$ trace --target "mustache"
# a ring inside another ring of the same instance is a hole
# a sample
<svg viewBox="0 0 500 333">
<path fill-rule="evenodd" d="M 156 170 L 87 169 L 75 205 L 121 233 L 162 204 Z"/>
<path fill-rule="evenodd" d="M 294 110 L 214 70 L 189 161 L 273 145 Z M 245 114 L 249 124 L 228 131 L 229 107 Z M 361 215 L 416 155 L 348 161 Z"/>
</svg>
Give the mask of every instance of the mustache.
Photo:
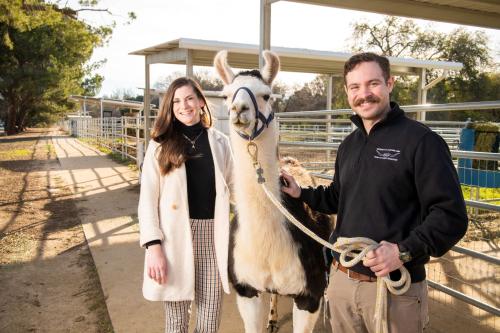
<svg viewBox="0 0 500 333">
<path fill-rule="evenodd" d="M 365 98 L 360 98 L 354 101 L 354 106 L 358 106 L 366 102 L 371 103 L 376 103 L 380 102 L 380 99 L 377 97 L 373 95 L 370 95 Z"/>
</svg>

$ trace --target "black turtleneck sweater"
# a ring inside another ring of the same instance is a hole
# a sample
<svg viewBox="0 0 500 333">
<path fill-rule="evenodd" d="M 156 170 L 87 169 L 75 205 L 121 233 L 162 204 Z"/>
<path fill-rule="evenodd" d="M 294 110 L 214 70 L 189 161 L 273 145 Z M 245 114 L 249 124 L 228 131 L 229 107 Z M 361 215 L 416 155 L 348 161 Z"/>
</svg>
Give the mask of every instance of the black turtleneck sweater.
<svg viewBox="0 0 500 333">
<path fill-rule="evenodd" d="M 214 164 L 209 142 L 207 130 L 202 126 L 201 122 L 191 126 L 187 126 L 179 122 L 176 122 L 186 144 L 186 151 L 189 157 L 185 163 L 187 180 L 187 187 L 189 211 L 190 218 L 195 219 L 213 219 L 214 215 L 216 190 L 215 189 L 215 181 Z M 194 150 L 192 144 L 184 135 L 194 142 Z"/>
</svg>

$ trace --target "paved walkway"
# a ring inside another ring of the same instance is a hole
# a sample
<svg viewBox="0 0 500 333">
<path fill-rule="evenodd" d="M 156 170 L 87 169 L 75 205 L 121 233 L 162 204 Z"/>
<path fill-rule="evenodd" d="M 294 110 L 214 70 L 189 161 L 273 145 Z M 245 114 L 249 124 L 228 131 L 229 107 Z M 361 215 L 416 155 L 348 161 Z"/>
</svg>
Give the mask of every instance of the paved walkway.
<svg viewBox="0 0 500 333">
<path fill-rule="evenodd" d="M 161 306 L 144 300 L 141 293 L 143 258 L 144 252 L 140 247 L 138 241 L 137 211 L 138 189 L 137 173 L 126 166 L 116 163 L 100 152 L 83 144 L 74 138 L 60 136 L 52 139 L 62 169 L 56 175 L 72 187 L 85 234 L 97 269 L 106 300 L 108 310 L 115 332 L 162 332 L 163 315 Z"/>
<path fill-rule="evenodd" d="M 115 332 L 163 332 L 164 314 L 160 303 L 144 301 L 141 293 L 144 251 L 139 245 L 139 232 L 137 222 L 137 207 L 139 191 L 137 172 L 115 162 L 101 152 L 84 144 L 73 138 L 65 136 L 52 137 L 52 139 L 62 169 L 54 174 L 72 187 L 85 234 L 97 269 L 106 300 L 107 306 Z M 238 313 L 233 293 L 224 299 L 221 333 L 243 333 L 243 325 Z M 280 297 L 279 306 L 281 332 L 291 332 L 291 301 Z M 326 332 L 321 328 L 314 332 Z M 323 326 L 318 321 L 318 326 Z"/>
</svg>

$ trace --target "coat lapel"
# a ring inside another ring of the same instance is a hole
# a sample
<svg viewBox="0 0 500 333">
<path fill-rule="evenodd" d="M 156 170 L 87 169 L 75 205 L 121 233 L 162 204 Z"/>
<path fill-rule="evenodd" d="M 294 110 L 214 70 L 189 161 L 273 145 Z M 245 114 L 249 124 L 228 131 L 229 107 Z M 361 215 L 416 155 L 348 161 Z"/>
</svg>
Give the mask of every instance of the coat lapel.
<svg viewBox="0 0 500 333">
<path fill-rule="evenodd" d="M 179 183 L 178 186 L 179 191 L 180 189 L 181 195 L 181 199 L 185 205 L 188 209 L 188 213 L 189 211 L 189 207 L 187 191 L 187 177 L 185 164 L 184 162 L 181 166 L 173 171 Z"/>
<path fill-rule="evenodd" d="M 208 128 L 208 135 L 210 146 L 211 152 L 213 157 L 215 173 L 215 177 L 216 189 L 217 193 L 224 193 L 220 190 L 224 190 L 220 186 L 226 183 L 222 173 L 221 165 L 224 161 L 223 160 L 224 156 L 221 152 L 221 148 L 223 147 L 223 142 L 221 142 L 222 138 L 216 135 L 216 132 L 212 128 Z"/>
</svg>

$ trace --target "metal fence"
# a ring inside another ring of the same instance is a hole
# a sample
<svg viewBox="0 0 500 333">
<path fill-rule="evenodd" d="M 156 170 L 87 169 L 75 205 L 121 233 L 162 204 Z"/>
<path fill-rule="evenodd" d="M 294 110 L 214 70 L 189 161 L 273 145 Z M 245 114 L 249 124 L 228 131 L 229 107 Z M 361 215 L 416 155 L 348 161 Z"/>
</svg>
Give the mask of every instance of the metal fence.
<svg viewBox="0 0 500 333">
<path fill-rule="evenodd" d="M 144 145 L 143 124 L 142 119 L 137 117 L 114 117 L 102 118 L 74 117 L 58 124 L 72 136 L 76 137 L 85 142 L 108 149 L 112 152 L 120 154 L 123 158 L 127 158 L 138 162 L 139 167 L 142 160 L 143 146 Z"/>
<path fill-rule="evenodd" d="M 499 316 L 500 292 L 499 276 L 500 262 L 499 256 L 500 220 L 500 172 L 498 165 L 500 154 L 457 151 L 453 151 L 452 156 L 457 167 L 467 205 L 469 220 L 469 228 L 464 238 L 451 250 L 445 256 L 431 260 L 427 267 L 430 289 L 431 308 L 434 320 L 441 331 L 446 332 L 452 331 L 459 332 L 498 332 L 500 328 Z M 489 172 L 484 178 L 473 176 L 482 174 L 481 172 Z"/>
<path fill-rule="evenodd" d="M 453 159 L 460 177 L 470 219 L 470 226 L 465 237 L 445 256 L 431 260 L 427 267 L 430 301 L 431 332 L 498 332 L 500 328 L 500 285 L 499 281 L 500 265 L 499 253 L 500 223 L 500 154 L 459 151 L 458 147 L 461 129 L 465 126 L 465 122 L 445 122 L 430 121 L 424 122 L 447 142 L 452 152 Z M 277 115 L 280 131 L 280 155 L 296 157 L 321 182 L 328 183 L 332 177 L 336 151 L 343 139 L 354 129 L 347 117 L 352 114 L 351 110 L 331 110 L 327 111 L 293 112 Z M 62 127 L 72 135 L 90 143 L 101 146 L 141 163 L 144 143 L 144 128 L 142 118 L 130 117 L 100 119 L 76 118 L 61 123 Z M 486 103 L 469 103 L 423 106 L 407 106 L 402 108 L 411 113 L 421 111 L 443 111 L 493 109 L 500 109 L 500 102 L 488 102 Z"/>
<path fill-rule="evenodd" d="M 499 282 L 500 262 L 499 256 L 500 220 L 500 184 L 499 153 L 483 153 L 458 150 L 461 130 L 466 126 L 466 122 L 453 122 L 425 121 L 427 125 L 447 142 L 462 183 L 462 187 L 467 206 L 470 224 L 467 234 L 454 248 L 441 258 L 433 258 L 426 267 L 429 282 L 430 332 L 498 332 L 500 328 L 500 286 Z M 336 110 L 286 113 L 277 115 L 280 126 L 280 156 L 291 156 L 296 158 L 319 179 L 319 183 L 328 184 L 332 178 L 336 151 L 341 142 L 352 130 L 348 118 L 353 112 L 349 110 Z M 424 106 L 403 107 L 407 112 L 463 110 L 467 107 L 476 108 L 477 103 L 464 103 L 462 104 L 434 106 L 427 110 Z M 500 109 L 500 102 L 488 103 L 477 109 Z"/>
</svg>

